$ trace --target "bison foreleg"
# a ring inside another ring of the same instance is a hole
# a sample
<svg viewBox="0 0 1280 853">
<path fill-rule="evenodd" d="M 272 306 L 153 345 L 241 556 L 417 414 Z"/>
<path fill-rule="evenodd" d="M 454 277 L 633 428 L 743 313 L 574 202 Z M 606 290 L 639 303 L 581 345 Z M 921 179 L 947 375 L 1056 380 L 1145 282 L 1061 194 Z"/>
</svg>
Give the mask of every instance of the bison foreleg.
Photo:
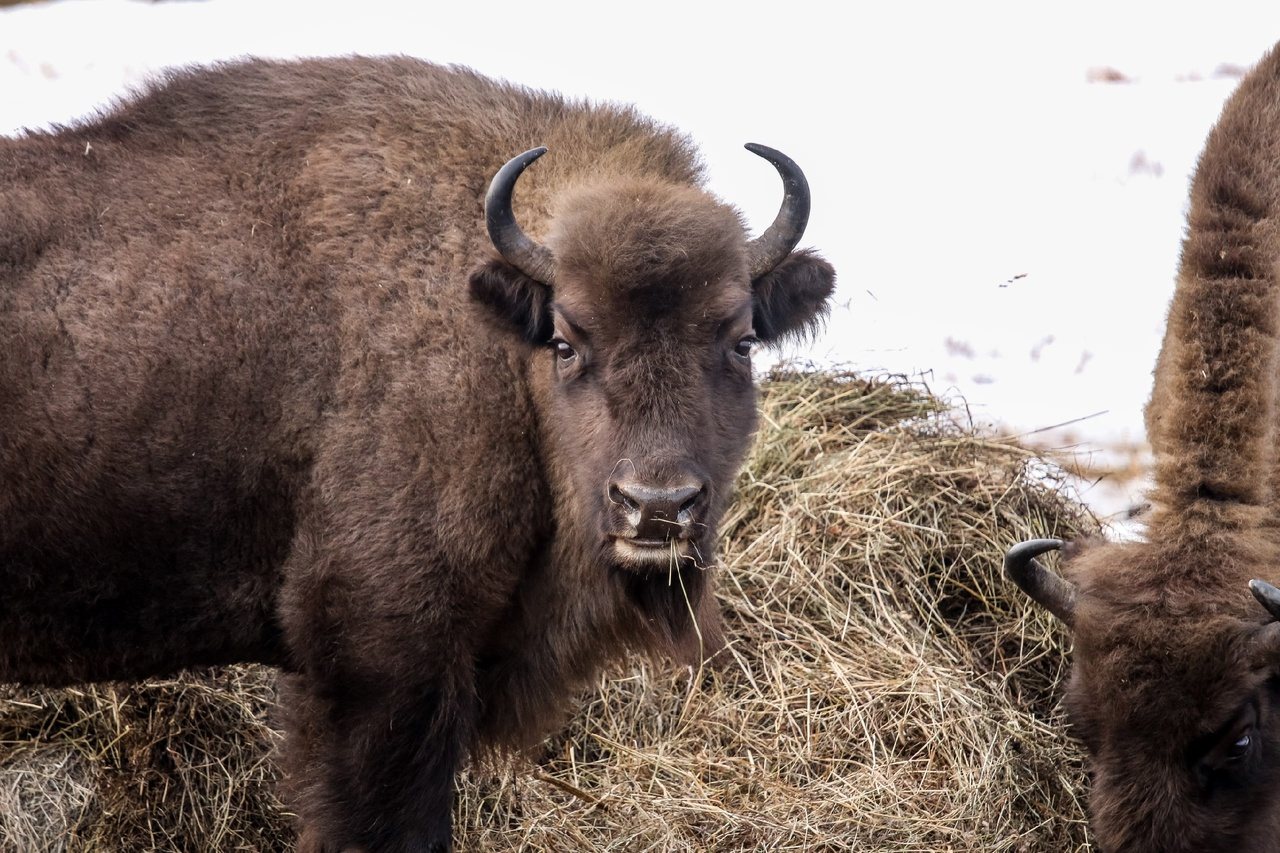
<svg viewBox="0 0 1280 853">
<path fill-rule="evenodd" d="M 474 697 L 470 687 L 456 679 L 439 678 L 427 683 L 316 685 L 305 676 L 289 677 L 287 703 L 292 709 L 286 752 L 290 775 L 296 782 L 295 804 L 304 829 L 303 842 L 317 853 L 447 853 L 451 848 L 451 812 L 454 774 L 463 758 L 473 722 Z"/>
</svg>

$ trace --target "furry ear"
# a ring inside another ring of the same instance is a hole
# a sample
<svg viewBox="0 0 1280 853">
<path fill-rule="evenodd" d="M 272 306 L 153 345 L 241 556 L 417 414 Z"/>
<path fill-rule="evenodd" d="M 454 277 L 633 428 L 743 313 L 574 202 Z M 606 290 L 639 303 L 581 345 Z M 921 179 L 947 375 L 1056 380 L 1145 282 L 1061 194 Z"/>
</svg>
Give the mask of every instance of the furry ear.
<svg viewBox="0 0 1280 853">
<path fill-rule="evenodd" d="M 754 325 L 756 334 L 762 342 L 773 343 L 787 337 L 801 337 L 813 333 L 829 310 L 828 300 L 834 290 L 835 274 L 832 266 L 810 249 L 792 253 L 771 271 L 753 282 L 754 300 Z"/>
<path fill-rule="evenodd" d="M 470 276 L 469 287 L 471 298 L 486 308 L 491 315 L 534 345 L 546 343 L 551 337 L 553 328 L 550 307 L 551 292 L 549 287 L 531 278 L 503 260 L 493 259 L 474 270 Z"/>
</svg>

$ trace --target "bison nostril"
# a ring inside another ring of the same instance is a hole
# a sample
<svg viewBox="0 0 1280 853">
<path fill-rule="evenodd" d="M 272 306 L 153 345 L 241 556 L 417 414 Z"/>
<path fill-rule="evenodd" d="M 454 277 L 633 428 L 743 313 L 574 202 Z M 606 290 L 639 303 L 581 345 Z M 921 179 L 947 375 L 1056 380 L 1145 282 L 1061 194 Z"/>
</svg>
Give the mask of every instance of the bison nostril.
<svg viewBox="0 0 1280 853">
<path fill-rule="evenodd" d="M 640 508 L 635 501 L 615 483 L 609 485 L 609 497 L 612 502 L 623 506 L 629 511 L 636 511 Z"/>
<path fill-rule="evenodd" d="M 679 497 L 684 497 L 686 492 L 691 492 L 691 494 L 679 504 L 679 513 L 683 514 L 692 512 L 697 505 L 701 502 L 707 492 L 705 485 L 691 490 L 686 490 L 682 491 Z"/>
<path fill-rule="evenodd" d="M 615 521 L 626 525 L 628 537 L 640 540 L 665 541 L 689 536 L 701 523 L 706 506 L 707 484 L 701 480 L 686 481 L 676 486 L 654 485 L 620 478 L 608 485 L 607 492 L 611 503 L 625 513 L 625 517 L 616 517 Z"/>
</svg>

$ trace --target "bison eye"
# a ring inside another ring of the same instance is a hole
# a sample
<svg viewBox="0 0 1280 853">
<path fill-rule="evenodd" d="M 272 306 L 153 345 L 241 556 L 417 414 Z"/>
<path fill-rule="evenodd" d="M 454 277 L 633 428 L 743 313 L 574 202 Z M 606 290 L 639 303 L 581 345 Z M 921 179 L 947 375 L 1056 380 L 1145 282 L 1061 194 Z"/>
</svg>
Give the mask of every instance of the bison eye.
<svg viewBox="0 0 1280 853">
<path fill-rule="evenodd" d="M 1251 731 L 1246 731 L 1237 739 L 1232 744 L 1228 750 L 1226 756 L 1228 760 L 1238 760 L 1247 755 L 1252 745 L 1252 735 Z"/>
<path fill-rule="evenodd" d="M 758 343 L 758 339 L 752 334 L 741 339 L 736 345 L 734 350 L 736 355 L 745 359 L 750 357 L 754 345 Z"/>
<path fill-rule="evenodd" d="M 559 339 L 551 341 L 555 347 L 557 358 L 564 363 L 570 361 L 577 357 L 577 352 L 570 344 L 563 340 Z"/>
</svg>

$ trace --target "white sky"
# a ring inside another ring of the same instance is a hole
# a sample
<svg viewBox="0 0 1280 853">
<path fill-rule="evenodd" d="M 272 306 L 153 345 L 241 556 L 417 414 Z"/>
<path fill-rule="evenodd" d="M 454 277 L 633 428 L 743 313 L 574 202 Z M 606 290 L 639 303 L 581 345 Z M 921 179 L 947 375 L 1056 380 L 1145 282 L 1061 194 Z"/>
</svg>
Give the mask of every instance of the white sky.
<svg viewBox="0 0 1280 853">
<path fill-rule="evenodd" d="M 802 354 L 818 361 L 923 375 L 935 389 L 963 392 L 977 420 L 1027 431 L 1105 411 L 1053 437 L 1085 448 L 1142 440 L 1141 414 L 1172 284 L 1190 173 L 1202 142 L 1237 79 L 1214 75 L 1221 65 L 1250 66 L 1280 37 L 1280 3 L 893 3 L 783 2 L 606 4 L 561 2 L 317 3 L 217 0 L 153 4 L 131 0 L 60 0 L 0 11 L 0 134 L 79 116 L 159 67 L 251 55 L 282 57 L 350 53 L 405 53 L 594 99 L 625 101 L 694 135 L 709 164 L 713 191 L 739 206 L 757 229 L 771 221 L 781 197 L 776 172 L 740 147 L 751 140 L 783 149 L 803 166 L 815 194 L 806 244 L 819 247 L 839 271 L 838 307 L 826 334 Z M 1089 68 L 1111 66 L 1134 81 L 1127 84 L 1086 83 Z"/>
</svg>

